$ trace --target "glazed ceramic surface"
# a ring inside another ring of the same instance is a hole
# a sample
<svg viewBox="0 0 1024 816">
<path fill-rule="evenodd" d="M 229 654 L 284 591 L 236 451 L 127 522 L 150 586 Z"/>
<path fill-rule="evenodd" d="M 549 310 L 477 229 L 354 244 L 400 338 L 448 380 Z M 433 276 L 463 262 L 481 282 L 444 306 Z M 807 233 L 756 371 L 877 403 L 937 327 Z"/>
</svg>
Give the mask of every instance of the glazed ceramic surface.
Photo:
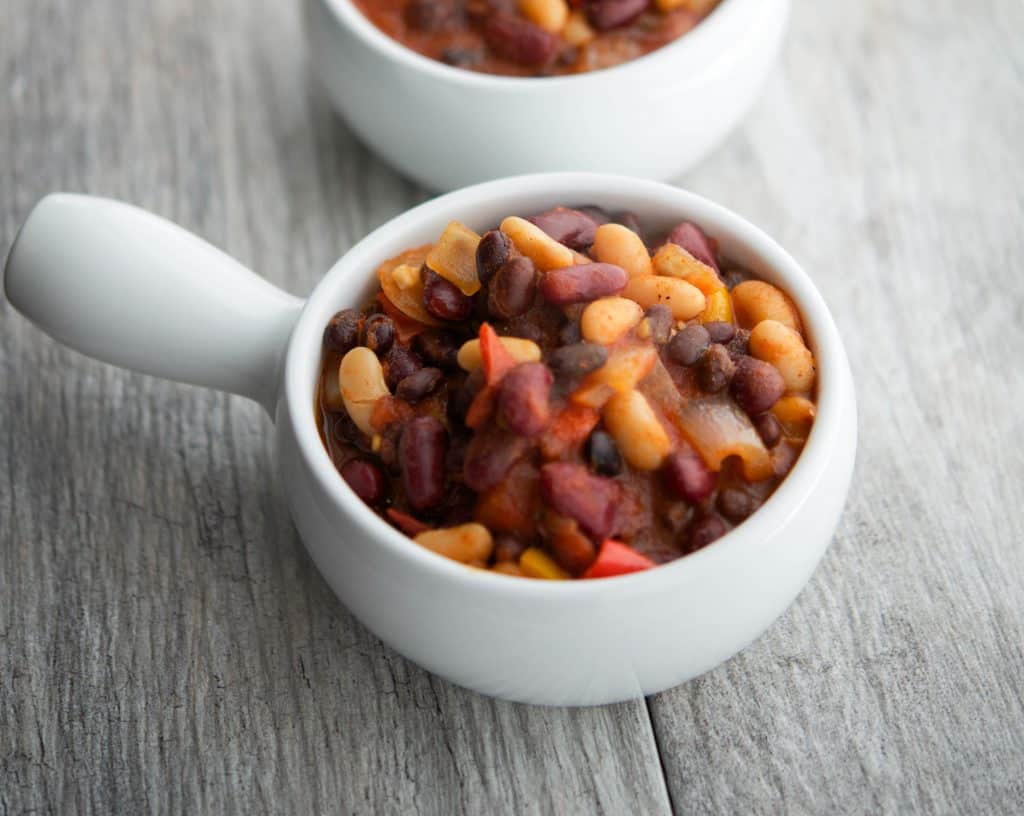
<svg viewBox="0 0 1024 816">
<path fill-rule="evenodd" d="M 4 288 L 13 305 L 55 337 L 94 357 L 155 375 L 233 391 L 259 401 L 275 419 L 281 476 L 297 528 L 320 571 L 347 607 L 372 631 L 405 656 L 443 677 L 488 695 L 541 704 L 585 705 L 611 702 L 660 691 L 706 671 L 740 650 L 772 623 L 805 585 L 833 535 L 847 492 L 856 448 L 856 402 L 846 354 L 830 314 L 809 277 L 786 252 L 754 226 L 724 208 L 682 190 L 643 180 L 586 172 L 516 177 L 479 185 L 430 201 L 390 221 L 354 246 L 327 274 L 305 303 L 279 291 L 216 249 L 164 220 L 115 201 L 63 194 L 48 196 L 30 214 L 9 257 Z M 668 228 L 683 219 L 694 220 L 721 243 L 723 254 L 786 290 L 801 310 L 819 366 L 818 416 L 806 448 L 786 480 L 760 510 L 725 537 L 695 554 L 643 573 L 603 580 L 558 582 L 517 579 L 464 567 L 421 548 L 380 519 L 354 495 L 335 470 L 318 436 L 313 405 L 324 324 L 337 309 L 358 305 L 376 288 L 375 266 L 406 248 L 433 240 L 453 218 L 481 231 L 508 214 L 537 212 L 557 204 L 588 204 L 635 211 L 651 229 Z"/>
<path fill-rule="evenodd" d="M 566 170 L 622 173 L 657 179 L 675 178 L 716 146 L 751 106 L 778 53 L 788 17 L 789 0 L 726 0 L 692 31 L 647 56 L 604 70 L 564 77 L 530 78 L 499 77 L 455 68 L 419 55 L 379 31 L 349 0 L 306 0 L 308 33 L 314 70 L 337 110 L 363 141 L 404 173 L 433 189 L 444 190 L 512 174 Z"/>
</svg>

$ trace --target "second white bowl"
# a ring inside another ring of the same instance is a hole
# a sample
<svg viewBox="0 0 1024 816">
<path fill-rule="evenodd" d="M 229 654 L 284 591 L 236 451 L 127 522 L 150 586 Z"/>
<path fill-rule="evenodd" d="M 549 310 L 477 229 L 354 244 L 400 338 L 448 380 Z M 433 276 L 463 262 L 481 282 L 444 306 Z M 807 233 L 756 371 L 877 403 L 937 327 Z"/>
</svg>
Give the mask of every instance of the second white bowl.
<svg viewBox="0 0 1024 816">
<path fill-rule="evenodd" d="M 348 0 L 307 0 L 307 27 L 314 69 L 339 113 L 367 145 L 411 178 L 433 189 L 446 190 L 506 175 L 555 170 L 588 170 L 669 180 L 691 167 L 723 139 L 751 106 L 776 57 L 788 18 L 789 0 L 726 0 L 690 33 L 646 56 L 606 70 L 564 77 L 534 78 L 502 77 L 471 72 L 428 59 L 396 42 L 378 29 Z"/>
</svg>

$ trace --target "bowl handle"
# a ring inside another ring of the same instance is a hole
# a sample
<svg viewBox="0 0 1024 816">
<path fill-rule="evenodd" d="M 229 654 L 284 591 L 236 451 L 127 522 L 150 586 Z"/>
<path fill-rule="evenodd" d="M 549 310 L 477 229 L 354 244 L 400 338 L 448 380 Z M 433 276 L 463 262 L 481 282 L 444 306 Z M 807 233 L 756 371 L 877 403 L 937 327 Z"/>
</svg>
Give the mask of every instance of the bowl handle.
<svg viewBox="0 0 1024 816">
<path fill-rule="evenodd" d="M 20 230 L 6 263 L 5 292 L 15 308 L 60 342 L 97 359 L 159 377 L 220 389 L 257 400 L 273 418 L 285 348 L 303 301 L 276 288 L 215 247 L 164 219 L 124 203 L 96 197 L 59 193 L 46 196 L 34 207 Z"/>
</svg>

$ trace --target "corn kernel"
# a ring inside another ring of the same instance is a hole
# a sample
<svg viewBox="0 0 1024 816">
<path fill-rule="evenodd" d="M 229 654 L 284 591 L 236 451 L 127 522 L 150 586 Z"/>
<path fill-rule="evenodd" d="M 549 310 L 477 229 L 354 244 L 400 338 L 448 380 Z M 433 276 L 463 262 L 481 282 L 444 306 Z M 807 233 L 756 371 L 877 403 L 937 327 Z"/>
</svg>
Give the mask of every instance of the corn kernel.
<svg viewBox="0 0 1024 816">
<path fill-rule="evenodd" d="M 568 573 L 556 564 L 552 558 L 538 548 L 529 548 L 520 555 L 519 566 L 527 577 L 551 580 L 565 580 L 570 577 Z"/>
</svg>

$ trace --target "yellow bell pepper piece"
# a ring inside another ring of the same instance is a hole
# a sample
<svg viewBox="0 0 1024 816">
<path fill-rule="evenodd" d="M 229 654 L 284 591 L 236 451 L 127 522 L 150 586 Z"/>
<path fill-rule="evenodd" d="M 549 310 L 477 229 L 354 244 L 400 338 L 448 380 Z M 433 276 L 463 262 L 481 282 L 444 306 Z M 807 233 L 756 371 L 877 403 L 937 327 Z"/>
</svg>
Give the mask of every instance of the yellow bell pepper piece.
<svg viewBox="0 0 1024 816">
<path fill-rule="evenodd" d="M 733 322 L 733 308 L 731 298 L 727 289 L 721 288 L 706 297 L 706 307 L 699 317 L 700 323 L 717 322 Z"/>
</svg>

